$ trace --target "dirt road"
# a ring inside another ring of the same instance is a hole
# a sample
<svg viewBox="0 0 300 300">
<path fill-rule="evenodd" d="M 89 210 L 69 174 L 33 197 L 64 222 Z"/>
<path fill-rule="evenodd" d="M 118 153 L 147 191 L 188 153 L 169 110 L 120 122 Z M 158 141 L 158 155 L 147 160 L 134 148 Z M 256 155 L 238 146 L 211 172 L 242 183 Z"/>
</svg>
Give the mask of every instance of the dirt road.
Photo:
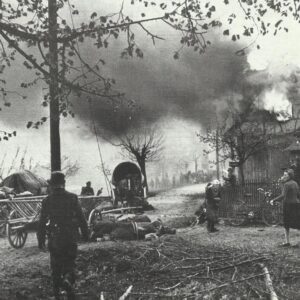
<svg viewBox="0 0 300 300">
<path fill-rule="evenodd" d="M 182 227 L 177 229 L 176 237 L 188 242 L 196 248 L 200 245 L 210 247 L 230 247 L 240 249 L 248 249 L 259 252 L 271 251 L 276 255 L 277 253 L 291 258 L 294 266 L 300 266 L 300 250 L 296 247 L 288 249 L 282 249 L 278 248 L 278 244 L 283 241 L 283 229 L 280 227 L 254 227 L 236 228 L 223 225 L 219 225 L 220 232 L 211 234 L 207 233 L 205 226 L 188 227 L 189 223 L 193 217 L 194 212 L 196 208 L 202 200 L 201 195 L 204 191 L 204 185 L 195 185 L 176 189 L 161 193 L 154 197 L 148 200 L 157 209 L 149 214 L 151 219 L 161 218 L 165 222 L 176 227 Z M 51 288 L 49 262 L 49 253 L 40 252 L 37 247 L 36 237 L 31 233 L 23 249 L 17 250 L 10 247 L 6 239 L 0 239 L 0 253 L 1 257 L 0 264 L 0 300 L 17 299 L 51 299 Z M 108 249 L 118 256 L 118 249 L 124 249 L 129 246 L 141 245 L 142 241 L 130 242 L 109 242 L 92 243 L 84 244 L 79 247 L 80 251 L 78 280 L 82 285 L 87 284 L 87 276 L 95 276 L 89 271 L 89 267 L 85 259 L 94 253 Z M 299 231 L 291 231 L 291 238 L 292 242 L 297 245 L 300 240 L 300 235 Z M 114 288 L 114 281 L 107 279 L 107 284 L 106 288 Z M 115 278 L 126 285 L 128 277 Z M 106 277 L 103 274 L 102 281 L 102 288 L 105 288 Z M 78 299 L 97 299 L 90 296 L 83 296 Z M 109 254 L 102 252 L 104 256 Z M 96 262 L 90 261 L 91 265 Z M 93 286 L 94 290 L 98 286 Z M 92 283 L 96 285 L 99 283 Z"/>
<path fill-rule="evenodd" d="M 147 212 L 151 219 L 160 218 L 164 222 L 168 221 L 175 218 L 184 219 L 185 217 L 189 218 L 194 215 L 195 210 L 200 204 L 203 200 L 203 196 L 205 189 L 205 184 L 196 184 L 190 186 L 178 188 L 163 192 L 154 197 L 148 199 L 150 203 L 155 207 L 155 211 L 151 212 Z"/>
<path fill-rule="evenodd" d="M 1 257 L 0 262 L 0 284 L 1 288 L 0 295 L 0 299 L 32 299 L 33 295 L 38 299 L 43 299 L 48 292 L 49 295 L 50 278 L 50 274 L 48 253 L 43 253 L 38 250 L 35 234 L 30 234 L 23 249 L 13 249 L 9 244 L 6 238 L 0 238 L 0 253 Z M 151 203 L 157 209 L 149 214 L 151 219 L 155 219 L 158 217 L 166 221 L 172 218 L 182 218 L 192 215 L 199 199 L 190 200 L 189 196 L 193 194 L 200 193 L 204 191 L 204 185 L 196 185 L 194 186 L 181 188 L 172 190 L 159 194 L 155 197 L 151 198 Z M 96 248 L 109 246 L 110 242 L 106 242 L 105 245 L 97 243 L 80 245 L 79 250 L 84 251 Z"/>
</svg>

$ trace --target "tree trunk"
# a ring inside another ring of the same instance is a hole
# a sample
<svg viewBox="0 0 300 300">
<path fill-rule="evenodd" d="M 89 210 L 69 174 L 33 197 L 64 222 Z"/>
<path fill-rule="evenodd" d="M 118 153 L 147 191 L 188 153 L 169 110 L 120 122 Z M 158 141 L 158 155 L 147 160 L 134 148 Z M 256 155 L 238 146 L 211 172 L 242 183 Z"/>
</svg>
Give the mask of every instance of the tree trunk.
<svg viewBox="0 0 300 300">
<path fill-rule="evenodd" d="M 142 159 L 138 161 L 139 165 L 141 169 L 141 172 L 144 178 L 143 185 L 143 187 L 146 187 L 146 191 L 148 194 L 148 184 L 147 179 L 146 168 L 146 164 L 145 160 Z"/>
<path fill-rule="evenodd" d="M 196 157 L 194 161 L 195 165 L 195 173 L 199 172 L 198 171 L 198 160 Z"/>
<path fill-rule="evenodd" d="M 57 0 L 48 0 L 49 16 L 49 71 L 50 75 L 49 84 L 50 106 L 50 143 L 51 165 L 51 171 L 60 171 L 61 169 L 60 137 L 60 124 L 59 101 L 59 95 L 58 72 L 58 57 L 57 34 Z"/>
<path fill-rule="evenodd" d="M 241 184 L 242 185 L 244 186 L 245 182 L 244 173 L 243 164 L 241 164 L 237 167 L 239 168 L 239 173 L 240 177 L 239 175 Z"/>
</svg>

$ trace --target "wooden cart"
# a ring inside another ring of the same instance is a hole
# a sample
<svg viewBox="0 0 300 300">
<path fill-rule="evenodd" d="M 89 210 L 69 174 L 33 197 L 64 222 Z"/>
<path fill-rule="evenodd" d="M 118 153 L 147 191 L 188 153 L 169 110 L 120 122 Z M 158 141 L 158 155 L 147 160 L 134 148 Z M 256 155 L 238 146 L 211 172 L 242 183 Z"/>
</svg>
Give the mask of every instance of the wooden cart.
<svg viewBox="0 0 300 300">
<path fill-rule="evenodd" d="M 45 196 L 40 196 L 21 198 L 6 199 L 0 200 L 0 204 L 6 204 L 8 207 L 10 212 L 6 221 L 6 232 L 9 242 L 11 246 L 17 249 L 23 247 L 26 241 L 29 232 L 33 232 L 37 230 L 38 221 L 42 204 L 42 200 L 47 196 L 43 195 Z M 86 213 L 88 217 L 90 211 L 96 207 L 101 201 L 109 199 L 109 197 L 82 196 L 80 195 L 79 200 L 82 203 L 91 200 L 89 204 Z"/>
<path fill-rule="evenodd" d="M 40 214 L 42 199 L 46 196 L 40 196 L 36 197 L 32 197 L 20 198 L 8 199 L 0 200 L 0 204 L 6 204 L 8 207 L 10 212 L 6 221 L 6 232 L 9 242 L 11 246 L 18 249 L 23 247 L 26 241 L 28 233 L 28 229 L 38 222 L 39 214 Z"/>
<path fill-rule="evenodd" d="M 96 208 L 91 211 L 89 215 L 88 222 L 88 227 L 92 227 L 94 223 L 98 220 L 98 221 L 102 221 L 104 218 L 110 220 L 116 221 L 116 217 L 117 217 L 124 214 L 130 214 L 141 213 L 143 210 L 142 206 L 137 206 L 139 207 L 122 207 L 114 208 L 106 207 L 108 208 L 98 209 Z"/>
</svg>

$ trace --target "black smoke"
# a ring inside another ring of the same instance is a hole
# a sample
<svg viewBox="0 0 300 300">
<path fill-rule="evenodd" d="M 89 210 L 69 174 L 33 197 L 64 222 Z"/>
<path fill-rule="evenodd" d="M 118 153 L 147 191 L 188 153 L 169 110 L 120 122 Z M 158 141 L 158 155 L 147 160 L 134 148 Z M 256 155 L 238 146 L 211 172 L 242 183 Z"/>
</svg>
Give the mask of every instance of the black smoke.
<svg viewBox="0 0 300 300">
<path fill-rule="evenodd" d="M 75 112 L 79 118 L 88 121 L 93 117 L 99 127 L 113 135 L 120 135 L 133 128 L 152 125 L 162 118 L 169 116 L 173 116 L 194 121 L 202 125 L 209 123 L 216 110 L 216 103 L 228 95 L 235 94 L 242 94 L 248 85 L 245 70 L 249 67 L 245 56 L 237 56 L 235 53 L 237 49 L 233 43 L 219 43 L 214 44 L 206 53 L 200 56 L 190 50 L 185 50 L 181 55 L 179 60 L 174 60 L 171 53 L 165 49 L 155 49 L 145 55 L 145 59 L 118 59 L 108 64 L 110 71 L 116 80 L 119 90 L 126 94 L 126 98 L 134 100 L 135 104 L 134 109 L 127 100 L 114 105 L 105 99 L 93 99 L 92 104 L 92 116 L 87 101 L 83 98 L 78 100 L 74 105 Z"/>
</svg>

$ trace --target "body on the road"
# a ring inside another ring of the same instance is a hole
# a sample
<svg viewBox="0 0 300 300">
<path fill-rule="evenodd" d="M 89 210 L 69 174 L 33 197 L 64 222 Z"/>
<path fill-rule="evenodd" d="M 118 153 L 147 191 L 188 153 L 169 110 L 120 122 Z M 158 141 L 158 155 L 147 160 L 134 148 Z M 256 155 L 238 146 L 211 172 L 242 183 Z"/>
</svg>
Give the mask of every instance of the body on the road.
<svg viewBox="0 0 300 300">
<path fill-rule="evenodd" d="M 67 291 L 68 299 L 76 299 L 72 287 L 75 281 L 75 261 L 77 253 L 77 248 L 78 226 L 79 225 L 84 239 L 88 240 L 88 227 L 80 206 L 76 195 L 65 191 L 65 183 L 64 174 L 60 172 L 52 172 L 50 181 L 51 193 L 43 200 L 38 231 L 38 236 L 39 248 L 42 249 L 45 247 L 46 225 L 49 221 L 48 234 L 48 246 L 50 253 L 50 262 L 52 273 L 53 287 L 55 299 L 60 299 L 60 288 L 63 288 Z"/>
</svg>

